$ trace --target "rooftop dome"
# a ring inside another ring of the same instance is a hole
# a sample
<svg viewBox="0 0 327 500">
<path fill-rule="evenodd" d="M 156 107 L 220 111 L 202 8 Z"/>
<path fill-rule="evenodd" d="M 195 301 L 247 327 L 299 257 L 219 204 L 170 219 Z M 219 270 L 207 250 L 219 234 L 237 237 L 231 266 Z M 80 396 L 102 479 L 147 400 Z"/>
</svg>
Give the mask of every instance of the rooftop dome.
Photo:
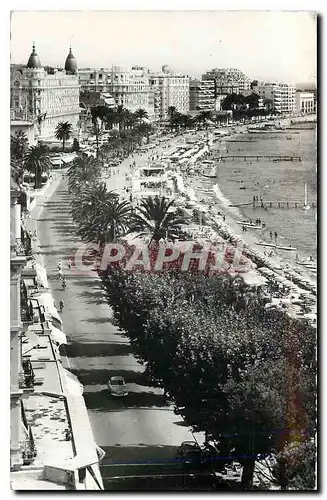
<svg viewBox="0 0 327 500">
<path fill-rule="evenodd" d="M 39 58 L 36 52 L 35 51 L 35 45 L 33 42 L 33 49 L 28 61 L 27 66 L 27 68 L 34 69 L 42 68 L 41 67 L 41 63 Z"/>
<path fill-rule="evenodd" d="M 77 65 L 75 57 L 73 55 L 70 47 L 68 56 L 67 56 L 65 64 L 65 68 L 66 72 L 72 74 L 76 74 L 77 70 Z"/>
</svg>

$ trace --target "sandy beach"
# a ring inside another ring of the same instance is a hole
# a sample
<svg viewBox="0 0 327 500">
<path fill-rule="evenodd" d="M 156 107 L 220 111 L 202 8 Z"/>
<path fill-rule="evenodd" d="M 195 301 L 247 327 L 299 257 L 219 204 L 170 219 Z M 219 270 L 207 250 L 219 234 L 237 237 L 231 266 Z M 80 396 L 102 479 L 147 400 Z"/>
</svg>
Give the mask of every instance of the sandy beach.
<svg viewBox="0 0 327 500">
<path fill-rule="evenodd" d="M 197 200 L 197 208 L 202 209 L 207 224 L 214 228 L 219 235 L 229 235 L 238 248 L 244 248 L 244 253 L 250 256 L 261 256 L 266 261 L 267 266 L 284 276 L 284 272 L 292 271 L 298 274 L 300 279 L 304 278 L 309 283 L 311 288 L 315 288 L 316 280 L 315 274 L 302 266 L 295 264 L 295 252 L 289 252 L 274 249 L 274 253 L 268 257 L 271 248 L 257 245 L 258 240 L 270 243 L 269 231 L 258 231 L 250 229 L 245 232 L 242 231 L 242 225 L 236 222 L 242 220 L 242 214 L 238 208 L 230 206 L 230 201 L 225 197 L 217 183 L 212 186 L 212 182 L 205 183 L 202 175 L 198 174 L 186 176 L 181 172 L 186 192 L 193 192 L 192 198 Z M 108 190 L 114 190 L 127 199 L 128 195 L 124 188 L 128 184 L 127 178 L 131 176 L 132 163 L 137 164 L 135 168 L 149 164 L 153 161 L 158 159 L 174 147 L 183 145 L 189 138 L 203 140 L 203 132 L 197 135 L 186 133 L 170 138 L 154 148 L 141 154 L 134 154 L 127 158 L 118 166 L 112 168 L 106 176 L 106 182 Z M 230 139 L 236 138 L 247 131 L 247 127 L 241 126 L 217 129 L 226 135 Z M 292 253 L 292 262 L 289 258 Z M 280 240 L 278 244 L 283 244 Z"/>
</svg>

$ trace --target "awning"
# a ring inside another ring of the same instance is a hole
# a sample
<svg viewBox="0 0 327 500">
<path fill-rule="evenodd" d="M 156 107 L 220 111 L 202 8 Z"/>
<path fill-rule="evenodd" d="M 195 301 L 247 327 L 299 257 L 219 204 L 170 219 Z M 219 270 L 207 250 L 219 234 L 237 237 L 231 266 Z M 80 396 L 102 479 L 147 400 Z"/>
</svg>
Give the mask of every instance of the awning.
<svg viewBox="0 0 327 500">
<path fill-rule="evenodd" d="M 68 391 L 71 395 L 81 396 L 83 393 L 83 386 L 75 375 L 70 372 L 64 368 L 63 367 L 64 377 L 65 375 L 65 380 Z"/>
<path fill-rule="evenodd" d="M 67 339 L 65 333 L 53 326 L 52 327 L 50 334 L 51 340 L 52 340 L 60 345 L 63 344 L 67 344 Z"/>
<path fill-rule="evenodd" d="M 26 337 L 33 348 L 34 347 L 39 346 L 40 342 L 38 335 L 33 331 L 29 328 L 28 329 L 25 333 L 24 331 L 24 337 L 22 337 L 22 343 L 24 343 L 24 338 Z"/>
<path fill-rule="evenodd" d="M 30 299 L 33 300 L 37 300 L 39 305 L 43 305 L 45 309 L 46 312 L 51 315 L 54 319 L 58 321 L 61 326 L 62 322 L 62 321 L 58 312 L 55 306 L 53 298 L 51 294 L 51 293 L 46 292 L 44 293 L 38 293 L 33 295 Z"/>
<path fill-rule="evenodd" d="M 35 266 L 37 277 L 38 280 L 40 285 L 45 288 L 49 288 L 47 277 L 47 274 L 45 268 L 40 264 L 36 263 Z"/>
<path fill-rule="evenodd" d="M 62 163 L 61 159 L 51 159 L 50 157 L 50 160 L 52 164 L 52 165 L 56 166 L 60 166 Z"/>
</svg>

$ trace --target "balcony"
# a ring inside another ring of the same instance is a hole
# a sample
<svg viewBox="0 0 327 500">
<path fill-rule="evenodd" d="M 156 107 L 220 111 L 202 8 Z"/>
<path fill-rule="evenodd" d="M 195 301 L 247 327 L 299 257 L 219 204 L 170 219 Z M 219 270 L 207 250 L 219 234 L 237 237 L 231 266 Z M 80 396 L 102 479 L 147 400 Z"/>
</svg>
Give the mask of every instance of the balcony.
<svg viewBox="0 0 327 500">
<path fill-rule="evenodd" d="M 35 376 L 30 359 L 23 359 L 22 364 L 22 370 L 19 375 L 19 387 L 22 389 L 30 389 L 34 387 Z"/>
</svg>

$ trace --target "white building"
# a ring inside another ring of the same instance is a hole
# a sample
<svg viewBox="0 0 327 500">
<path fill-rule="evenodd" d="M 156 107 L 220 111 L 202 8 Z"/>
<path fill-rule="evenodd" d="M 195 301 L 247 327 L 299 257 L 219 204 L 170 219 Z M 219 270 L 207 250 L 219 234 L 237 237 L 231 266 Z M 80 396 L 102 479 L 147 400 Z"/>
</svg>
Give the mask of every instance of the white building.
<svg viewBox="0 0 327 500">
<path fill-rule="evenodd" d="M 297 113 L 310 114 L 312 114 L 316 112 L 316 100 L 314 92 L 301 91 L 297 91 L 296 94 L 296 109 Z"/>
<path fill-rule="evenodd" d="M 161 72 L 155 73 L 151 73 L 150 80 L 150 84 L 154 93 L 154 103 L 156 119 L 163 119 L 167 117 L 168 109 L 170 107 L 175 107 L 178 112 L 183 113 L 188 113 L 190 109 L 190 91 L 189 87 L 190 83 L 189 78 L 187 75 L 172 72 L 167 66 L 163 66 Z"/>
<path fill-rule="evenodd" d="M 121 105 L 133 112 L 140 108 L 145 110 L 147 112 L 150 119 L 154 117 L 154 105 L 153 92 L 150 87 L 149 80 L 149 73 L 147 69 L 139 66 L 135 66 L 128 70 L 120 66 L 113 66 L 110 71 L 110 78 L 107 76 L 108 85 L 105 87 L 114 99 L 117 105 Z"/>
<path fill-rule="evenodd" d="M 294 84 L 283 83 L 279 82 L 260 82 L 257 86 L 253 88 L 253 91 L 258 94 L 262 98 L 264 103 L 267 101 L 271 102 L 272 110 L 276 111 L 281 114 L 290 114 L 296 112 L 296 88 Z"/>
<path fill-rule="evenodd" d="M 80 87 L 82 92 L 84 91 L 109 92 L 109 88 L 111 83 L 111 70 L 103 68 L 99 69 L 84 68 L 78 70 L 78 75 Z"/>
<path fill-rule="evenodd" d="M 250 80 L 244 73 L 237 69 L 231 68 L 215 68 L 202 75 L 202 80 L 215 80 L 215 89 L 216 95 L 236 93 L 234 94 L 244 94 L 244 92 L 250 89 Z"/>
<path fill-rule="evenodd" d="M 37 139 L 45 141 L 55 139 L 55 130 L 59 122 L 71 122 L 74 137 L 78 135 L 80 110 L 79 103 L 79 94 L 80 88 L 78 80 L 76 61 L 70 49 L 65 65 L 65 70 L 53 69 L 48 71 L 43 67 L 33 45 L 33 50 L 30 56 L 26 67 L 20 68 L 12 68 L 11 75 L 11 121 L 22 120 L 36 123 Z"/>
</svg>

